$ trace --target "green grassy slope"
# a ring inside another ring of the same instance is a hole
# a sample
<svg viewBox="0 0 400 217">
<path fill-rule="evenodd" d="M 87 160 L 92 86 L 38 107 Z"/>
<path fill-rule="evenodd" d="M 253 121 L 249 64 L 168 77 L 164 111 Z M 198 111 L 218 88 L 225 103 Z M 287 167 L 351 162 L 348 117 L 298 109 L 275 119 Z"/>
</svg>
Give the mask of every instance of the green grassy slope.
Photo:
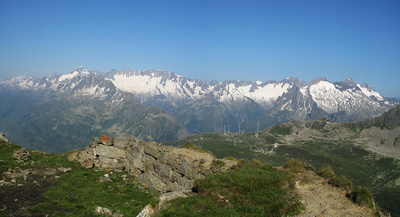
<svg viewBox="0 0 400 217">
<path fill-rule="evenodd" d="M 44 216 L 48 215 L 53 216 L 99 216 L 94 213 L 95 208 L 99 206 L 107 208 L 114 212 L 118 212 L 127 216 L 135 216 L 148 204 L 156 204 L 156 199 L 158 194 L 153 191 L 142 188 L 135 179 L 126 173 L 107 173 L 107 172 L 83 168 L 79 163 L 68 161 L 64 155 L 54 154 L 49 154 L 38 152 L 29 151 L 31 157 L 25 161 L 19 162 L 12 156 L 15 150 L 20 149 L 19 146 L 3 142 L 0 142 L 0 178 L 11 184 L 11 178 L 5 176 L 3 173 L 11 169 L 15 171 L 30 171 L 31 173 L 25 180 L 21 177 L 16 179 L 16 183 L 12 185 L 6 183 L 0 187 L 0 203 L 2 207 L 0 212 L 0 216 Z M 106 173 L 113 182 L 99 182 L 100 177 L 104 177 Z M 57 169 L 62 167 L 65 168 L 71 168 L 73 170 L 66 172 L 62 172 Z"/>
<path fill-rule="evenodd" d="M 236 134 L 222 134 L 213 133 L 194 135 L 183 140 L 165 143 L 165 145 L 178 146 L 182 146 L 187 142 L 193 143 L 216 154 L 220 158 L 231 156 L 236 158 L 255 159 L 270 163 L 275 166 L 282 166 L 288 160 L 293 158 L 302 160 L 315 166 L 317 170 L 325 166 L 330 166 L 340 175 L 344 175 L 351 178 L 356 185 L 364 185 L 370 188 L 373 192 L 379 205 L 384 209 L 391 212 L 392 216 L 400 216 L 400 176 L 400 160 L 380 155 L 367 150 L 360 146 L 357 137 L 359 131 L 355 131 L 348 126 L 351 124 L 335 124 L 326 119 L 321 120 L 302 122 L 296 121 L 273 126 L 261 132 L 244 134 L 240 135 Z M 358 123 L 352 123 L 353 126 Z M 361 122 L 357 124 L 365 124 Z"/>
</svg>

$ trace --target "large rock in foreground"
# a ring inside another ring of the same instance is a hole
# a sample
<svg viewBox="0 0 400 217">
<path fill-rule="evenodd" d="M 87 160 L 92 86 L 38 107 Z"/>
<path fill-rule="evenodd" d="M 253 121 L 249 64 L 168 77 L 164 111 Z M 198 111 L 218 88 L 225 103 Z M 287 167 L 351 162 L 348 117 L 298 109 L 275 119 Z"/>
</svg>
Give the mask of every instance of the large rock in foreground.
<svg viewBox="0 0 400 217">
<path fill-rule="evenodd" d="M 160 192 L 166 192 L 192 190 L 195 179 L 203 178 L 209 174 L 228 169 L 237 162 L 224 159 L 219 160 L 211 153 L 197 150 L 165 146 L 153 142 L 147 143 L 131 137 L 121 137 L 111 138 L 103 135 L 102 138 L 93 138 L 94 142 L 90 143 L 86 150 L 79 153 L 79 159 L 82 165 L 88 168 L 94 167 L 119 171 L 127 170 L 130 174 L 135 176 L 142 184 Z M 218 168 L 214 165 L 217 161 L 224 161 L 224 167 Z"/>
</svg>

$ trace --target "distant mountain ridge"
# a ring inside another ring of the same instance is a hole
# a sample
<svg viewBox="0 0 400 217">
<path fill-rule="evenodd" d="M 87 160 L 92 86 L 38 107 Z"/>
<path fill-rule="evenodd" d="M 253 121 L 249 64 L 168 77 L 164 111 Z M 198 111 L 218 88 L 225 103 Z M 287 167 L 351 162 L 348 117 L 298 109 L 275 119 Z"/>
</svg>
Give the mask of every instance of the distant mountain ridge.
<svg viewBox="0 0 400 217">
<path fill-rule="evenodd" d="M 366 83 L 362 85 L 356 83 L 350 78 L 341 82 L 331 82 L 323 78 L 316 79 L 308 84 L 296 77 L 287 78 L 281 81 L 269 81 L 265 82 L 257 81 L 214 81 L 208 82 L 182 77 L 170 72 L 154 70 L 143 71 L 130 69 L 131 70 L 114 71 L 105 74 L 106 78 L 113 82 L 117 88 L 133 94 L 139 101 L 147 105 L 158 107 L 171 112 L 193 133 L 206 132 L 221 132 L 229 126 L 232 131 L 238 131 L 240 123 L 243 131 L 255 131 L 256 121 L 261 123 L 260 127 L 264 128 L 283 121 L 315 119 L 327 117 L 337 122 L 362 120 L 378 116 L 389 109 L 399 104 L 399 100 L 385 98 Z M 204 123 L 197 123 L 197 127 L 193 127 L 190 123 L 204 121 Z M 211 116 L 214 121 L 208 120 L 205 116 Z M 198 111 L 193 114 L 193 110 Z"/>
<path fill-rule="evenodd" d="M 89 72 L 82 67 L 70 74 L 45 77 L 38 79 L 21 76 L 0 82 L 0 129 L 6 133 L 14 141 L 26 147 L 43 151 L 60 153 L 84 147 L 93 135 L 104 134 L 119 136 L 134 136 L 144 140 L 167 141 L 185 137 L 191 134 L 178 121 L 173 115 L 160 109 L 146 106 L 140 103 L 130 94 L 120 90 L 109 80 L 104 79 L 98 72 Z"/>
<path fill-rule="evenodd" d="M 52 76 L 37 79 L 26 77 L 18 77 L 7 80 L 0 81 L 0 91 L 7 89 L 27 89 L 39 91 L 49 91 L 64 92 L 69 94 L 82 95 L 103 94 L 105 90 L 98 86 L 88 86 L 82 89 L 73 86 L 73 81 L 82 77 L 89 76 L 112 83 L 119 91 L 132 94 L 140 103 L 162 109 L 172 113 L 191 133 L 237 131 L 245 132 L 254 131 L 285 121 L 315 119 L 326 117 L 338 122 L 362 120 L 378 116 L 389 109 L 399 104 L 400 100 L 385 98 L 371 87 L 366 84 L 361 85 L 356 83 L 350 78 L 341 82 L 330 82 L 324 78 L 320 78 L 307 83 L 296 77 L 287 78 L 280 81 L 213 81 L 209 82 L 180 76 L 171 72 L 153 69 L 144 71 L 131 69 L 126 69 L 119 71 L 113 70 L 107 73 L 101 73 L 97 71 L 88 71 L 81 67 L 69 74 Z"/>
</svg>

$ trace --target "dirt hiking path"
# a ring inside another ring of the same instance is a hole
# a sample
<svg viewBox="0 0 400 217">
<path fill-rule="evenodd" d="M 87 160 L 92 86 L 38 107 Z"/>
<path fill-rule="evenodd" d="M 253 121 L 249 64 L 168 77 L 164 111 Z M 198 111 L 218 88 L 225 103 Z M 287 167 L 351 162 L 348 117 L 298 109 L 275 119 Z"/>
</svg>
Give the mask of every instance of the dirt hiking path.
<svg viewBox="0 0 400 217">
<path fill-rule="evenodd" d="M 302 213 L 296 216 L 303 217 L 315 216 L 322 217 L 339 217 L 346 216 L 357 217 L 374 216 L 370 209 L 356 205 L 345 196 L 345 192 L 341 189 L 337 189 L 330 185 L 326 179 L 320 177 L 312 171 L 308 171 L 306 170 L 298 175 L 295 179 L 296 181 L 296 192 L 300 198 L 300 200 L 306 209 Z"/>
</svg>

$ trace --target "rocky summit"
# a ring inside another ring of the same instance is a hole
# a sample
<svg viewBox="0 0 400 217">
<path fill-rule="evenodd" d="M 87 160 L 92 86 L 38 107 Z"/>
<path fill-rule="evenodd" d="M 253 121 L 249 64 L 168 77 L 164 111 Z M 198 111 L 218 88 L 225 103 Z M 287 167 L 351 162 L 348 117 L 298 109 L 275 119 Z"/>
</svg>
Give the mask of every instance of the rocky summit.
<svg viewBox="0 0 400 217">
<path fill-rule="evenodd" d="M 78 153 L 77 158 L 85 168 L 91 168 L 95 167 L 103 169 L 112 169 L 115 171 L 121 172 L 125 170 L 138 179 L 144 185 L 159 192 L 191 191 L 192 190 L 195 179 L 200 179 L 210 174 L 220 172 L 238 164 L 234 161 L 225 159 L 217 159 L 212 153 L 193 149 L 181 148 L 166 146 L 152 142 L 146 142 L 130 137 L 120 137 L 112 138 L 104 135 L 100 138 L 96 137 L 93 138 L 94 142 L 90 143 L 85 150 Z M 221 162 L 224 166 L 218 166 L 215 162 Z"/>
</svg>

